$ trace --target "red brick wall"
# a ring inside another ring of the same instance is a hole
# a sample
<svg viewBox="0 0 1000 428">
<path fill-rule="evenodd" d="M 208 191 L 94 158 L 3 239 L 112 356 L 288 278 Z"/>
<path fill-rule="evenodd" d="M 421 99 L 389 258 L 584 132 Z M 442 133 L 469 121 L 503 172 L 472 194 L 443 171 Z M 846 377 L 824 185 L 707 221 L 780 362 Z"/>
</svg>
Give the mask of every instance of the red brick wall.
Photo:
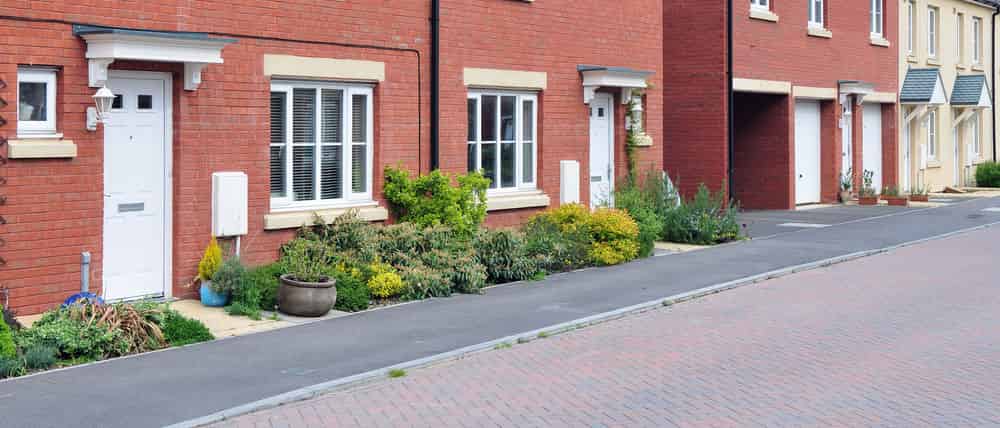
<svg viewBox="0 0 1000 428">
<path fill-rule="evenodd" d="M 111 68 L 174 72 L 173 280 L 173 295 L 192 296 L 195 290 L 182 287 L 196 275 L 196 265 L 210 236 L 210 175 L 216 171 L 245 171 L 250 179 L 250 234 L 242 239 L 244 261 L 254 264 L 275 259 L 279 245 L 291 237 L 294 231 L 264 232 L 263 217 L 269 210 L 268 103 L 269 79 L 263 75 L 262 55 L 268 53 L 385 61 L 387 77 L 375 90 L 376 130 L 374 193 L 381 195 L 381 165 L 401 163 L 412 170 L 418 168 L 418 134 L 422 134 L 422 163 L 427 166 L 429 125 L 427 22 L 428 1 L 380 3 L 358 1 L 317 3 L 309 1 L 290 0 L 267 3 L 244 1 L 110 2 L 100 8 L 71 2 L 12 2 L 0 6 L 0 15 L 60 19 L 89 24 L 167 30 L 231 32 L 320 42 L 331 41 L 420 49 L 421 63 L 415 53 L 333 46 L 315 43 L 263 40 L 242 37 L 223 51 L 224 64 L 205 67 L 202 86 L 195 92 L 183 91 L 179 65 L 116 62 Z M 21 314 L 38 312 L 57 303 L 79 289 L 80 253 L 87 250 L 93 254 L 91 282 L 94 291 L 100 291 L 102 259 L 103 130 L 85 132 L 85 108 L 91 105 L 94 89 L 87 86 L 86 43 L 72 35 L 71 25 L 60 23 L 29 23 L 0 18 L 0 78 L 9 85 L 0 94 L 9 104 L 0 113 L 10 123 L 0 128 L 0 135 L 13 138 L 16 133 L 16 89 L 18 65 L 59 66 L 58 131 L 78 145 L 78 157 L 68 160 L 13 160 L 0 171 L 10 181 L 0 189 L 9 199 L 0 212 L 10 223 L 0 227 L 0 234 L 8 243 L 0 252 L 9 263 L 0 269 L 0 287 L 10 288 L 10 305 Z M 422 106 L 418 105 L 418 67 L 423 75 Z"/>
<path fill-rule="evenodd" d="M 881 110 L 882 116 L 882 140 L 883 144 L 882 151 L 882 181 L 884 186 L 899 186 L 898 173 L 899 165 L 898 158 L 899 160 L 898 121 L 899 121 L 898 108 L 896 104 L 882 104 Z"/>
<path fill-rule="evenodd" d="M 538 184 L 557 206 L 559 199 L 559 161 L 576 159 L 580 164 L 580 194 L 582 202 L 589 203 L 589 119 L 587 106 L 583 101 L 582 80 L 576 66 L 583 64 L 625 67 L 654 72 L 648 80 L 654 86 L 646 93 L 646 131 L 654 140 L 654 146 L 637 149 L 640 166 L 661 169 L 664 143 L 662 105 L 662 41 L 661 36 L 662 2 L 654 0 L 620 0 L 611 5 L 602 1 L 549 0 L 531 3 L 506 0 L 444 0 L 441 6 L 442 79 L 441 86 L 441 112 L 443 118 L 461 118 L 457 120 L 442 119 L 441 142 L 441 168 L 446 171 L 463 172 L 467 169 L 466 150 L 466 100 L 468 89 L 462 80 L 465 67 L 547 72 L 547 89 L 539 93 L 540 110 L 545 116 L 539 119 Z M 624 151 L 624 112 L 619 91 L 615 98 L 615 173 L 620 177 L 627 172 Z M 490 213 L 489 225 L 509 224 L 510 214 Z M 524 212 L 515 215 L 523 219 Z"/>
<path fill-rule="evenodd" d="M 734 196 L 744 208 L 757 209 L 790 209 L 789 200 L 794 204 L 794 183 L 792 179 L 794 164 L 794 146 L 791 138 L 794 134 L 794 125 L 792 121 L 794 105 L 793 100 L 787 96 L 738 93 L 735 98 L 734 120 L 736 134 L 734 164 Z"/>
<path fill-rule="evenodd" d="M 382 166 L 401 164 L 412 171 L 429 164 L 429 0 L 402 2 L 284 0 L 272 2 L 206 0 L 151 2 L 110 1 L 98 8 L 82 3 L 17 1 L 0 4 L 0 15 L 72 21 L 76 23 L 148 29 L 212 32 L 239 40 L 222 52 L 226 64 L 206 66 L 201 87 L 194 93 L 181 90 L 180 66 L 118 62 L 112 68 L 174 72 L 173 295 L 193 296 L 195 290 L 182 287 L 196 275 L 196 266 L 210 233 L 210 175 L 216 171 L 245 171 L 249 177 L 249 234 L 242 239 L 242 258 L 251 265 L 276 259 L 278 246 L 293 236 L 294 231 L 264 232 L 263 217 L 269 210 L 268 102 L 269 78 L 263 75 L 262 58 L 265 53 L 385 61 L 387 78 L 375 88 L 375 152 L 374 195 L 381 196 Z M 647 98 L 647 129 L 656 145 L 639 150 L 643 165 L 660 168 L 663 148 L 660 27 L 662 15 L 660 1 L 629 0 L 610 8 L 605 2 L 552 1 L 527 3 L 504 0 L 442 1 L 442 108 L 441 167 L 449 171 L 465 171 L 465 93 L 462 76 L 463 67 L 500 68 L 548 72 L 550 87 L 539 96 L 539 184 L 557 205 L 559 198 L 559 160 L 575 159 L 581 162 L 581 195 L 586 201 L 589 125 L 577 64 L 590 63 L 655 71 Z M 14 160 L 0 170 L 11 181 L 0 190 L 9 200 L 0 212 L 10 223 L 0 227 L 0 234 L 8 243 L 0 252 L 9 264 L 0 268 L 0 287 L 10 288 L 11 305 L 22 314 L 40 312 L 79 289 L 79 260 L 82 250 L 93 253 L 91 285 L 100 292 L 102 257 L 103 131 L 84 131 L 85 110 L 95 89 L 87 87 L 86 43 L 72 35 L 69 23 L 19 21 L 0 18 L 0 76 L 8 85 L 0 95 L 11 103 L 0 112 L 9 121 L 0 134 L 9 138 L 15 135 L 17 65 L 59 66 L 58 130 L 78 145 L 79 155 L 71 160 Z M 537 209 L 492 213 L 487 224 L 498 226 L 517 224 Z M 412 49 L 421 53 L 330 45 L 327 41 Z M 616 129 L 618 149 L 623 151 L 624 130 Z M 579 37 L 582 30 L 601 32 L 593 37 Z M 618 173 L 624 173 L 624 155 L 618 158 Z M 616 127 L 623 127 L 620 109 Z"/>
<path fill-rule="evenodd" d="M 825 101 L 820 103 L 821 113 L 821 154 L 821 201 L 825 203 L 837 202 L 839 197 L 842 156 L 842 149 L 841 130 L 839 126 L 840 110 L 840 104 L 834 101 Z"/>
<path fill-rule="evenodd" d="M 701 182 L 714 189 L 725 188 L 728 166 L 728 104 L 726 56 L 726 1 L 676 0 L 663 10 L 664 107 L 664 167 L 677 182 L 680 192 L 687 196 L 692 195 Z M 692 45 L 692 40 L 697 40 L 697 48 Z"/>
</svg>

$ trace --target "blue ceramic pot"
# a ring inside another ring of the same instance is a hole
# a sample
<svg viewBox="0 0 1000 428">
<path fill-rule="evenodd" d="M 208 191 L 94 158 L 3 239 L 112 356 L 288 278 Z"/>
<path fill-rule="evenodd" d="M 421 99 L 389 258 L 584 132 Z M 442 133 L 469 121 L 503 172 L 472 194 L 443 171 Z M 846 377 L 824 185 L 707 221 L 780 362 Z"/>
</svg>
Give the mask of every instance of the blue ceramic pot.
<svg viewBox="0 0 1000 428">
<path fill-rule="evenodd" d="M 228 293 L 217 293 L 211 289 L 210 281 L 204 281 L 201 283 L 200 294 L 200 299 L 203 305 L 209 307 L 223 307 L 228 303 L 229 297 Z"/>
</svg>

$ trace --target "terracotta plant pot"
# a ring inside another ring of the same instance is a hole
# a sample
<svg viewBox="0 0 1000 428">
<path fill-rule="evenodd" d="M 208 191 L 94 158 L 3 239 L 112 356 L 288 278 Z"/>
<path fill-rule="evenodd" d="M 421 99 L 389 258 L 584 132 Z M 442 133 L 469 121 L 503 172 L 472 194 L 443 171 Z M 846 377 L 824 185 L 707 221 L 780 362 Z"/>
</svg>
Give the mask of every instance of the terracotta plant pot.
<svg viewBox="0 0 1000 428">
<path fill-rule="evenodd" d="M 843 203 L 848 203 L 851 199 L 851 194 L 849 190 L 844 190 L 846 191 L 840 191 L 839 194 L 840 201 Z"/>
<path fill-rule="evenodd" d="M 286 314 L 305 317 L 320 317 L 327 314 L 333 307 L 336 301 L 337 293 L 335 286 L 336 280 L 331 278 L 316 283 L 299 281 L 287 274 L 281 276 L 277 299 L 278 303 L 278 310 Z"/>
<path fill-rule="evenodd" d="M 878 197 L 876 196 L 860 196 L 858 200 L 860 206 L 861 205 L 877 205 L 878 203 Z"/>
<path fill-rule="evenodd" d="M 925 195 L 911 195 L 909 196 L 909 200 L 915 202 L 929 202 L 929 198 L 928 195 L 924 194 Z"/>
<path fill-rule="evenodd" d="M 909 200 L 905 197 L 894 196 L 896 197 L 886 197 L 885 199 L 888 203 L 888 205 L 893 206 L 908 206 Z"/>
</svg>

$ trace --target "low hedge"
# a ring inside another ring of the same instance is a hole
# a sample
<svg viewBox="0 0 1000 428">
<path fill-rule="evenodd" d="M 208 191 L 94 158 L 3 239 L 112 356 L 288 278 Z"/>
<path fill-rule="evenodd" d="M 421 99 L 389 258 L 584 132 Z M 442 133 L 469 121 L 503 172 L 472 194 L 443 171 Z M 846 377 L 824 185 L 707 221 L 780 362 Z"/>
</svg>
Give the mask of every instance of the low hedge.
<svg viewBox="0 0 1000 428">
<path fill-rule="evenodd" d="M 1000 163 L 994 162 L 984 162 L 976 167 L 975 179 L 978 187 L 1000 187 Z"/>
</svg>

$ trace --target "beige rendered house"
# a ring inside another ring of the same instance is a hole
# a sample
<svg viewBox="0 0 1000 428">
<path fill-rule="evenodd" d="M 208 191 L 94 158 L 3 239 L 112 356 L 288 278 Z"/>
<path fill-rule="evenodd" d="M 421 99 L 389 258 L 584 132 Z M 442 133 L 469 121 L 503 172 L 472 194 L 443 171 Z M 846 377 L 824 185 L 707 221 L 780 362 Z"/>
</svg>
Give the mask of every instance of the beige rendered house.
<svg viewBox="0 0 1000 428">
<path fill-rule="evenodd" d="M 900 0 L 900 125 L 899 180 L 901 191 L 923 189 L 939 191 L 948 186 L 973 186 L 976 165 L 993 158 L 993 126 L 994 118 L 991 63 L 995 47 L 992 35 L 992 22 L 997 3 L 992 0 Z"/>
</svg>

